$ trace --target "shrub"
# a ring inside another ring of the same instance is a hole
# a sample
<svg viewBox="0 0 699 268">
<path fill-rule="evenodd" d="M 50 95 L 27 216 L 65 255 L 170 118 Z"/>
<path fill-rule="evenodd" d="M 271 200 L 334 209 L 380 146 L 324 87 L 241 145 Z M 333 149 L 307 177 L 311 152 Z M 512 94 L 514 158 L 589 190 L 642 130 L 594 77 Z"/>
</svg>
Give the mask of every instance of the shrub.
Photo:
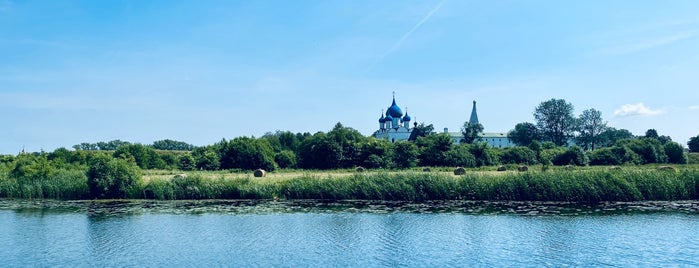
<svg viewBox="0 0 699 268">
<path fill-rule="evenodd" d="M 87 174 L 88 180 L 88 185 L 90 196 L 94 198 L 123 198 L 127 197 L 127 193 L 136 186 L 140 179 L 140 170 L 135 164 L 124 159 L 105 157 L 97 157 L 91 161 Z"/>
<path fill-rule="evenodd" d="M 179 158 L 177 162 L 178 163 L 178 167 L 180 170 L 187 171 L 194 170 L 196 166 L 195 161 L 192 155 L 190 154 L 184 154 L 179 156 Z"/>
<path fill-rule="evenodd" d="M 686 164 L 687 162 L 687 158 L 683 148 L 680 144 L 673 142 L 668 142 L 663 146 L 664 148 L 665 154 L 667 155 L 669 164 L 670 163 L 679 164 Z"/>
</svg>

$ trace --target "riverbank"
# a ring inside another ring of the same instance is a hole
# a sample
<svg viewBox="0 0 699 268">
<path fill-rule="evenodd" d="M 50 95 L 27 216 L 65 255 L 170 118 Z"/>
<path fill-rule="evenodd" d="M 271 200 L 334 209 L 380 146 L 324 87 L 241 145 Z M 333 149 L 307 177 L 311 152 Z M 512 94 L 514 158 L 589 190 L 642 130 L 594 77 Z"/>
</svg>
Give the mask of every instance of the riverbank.
<svg viewBox="0 0 699 268">
<path fill-rule="evenodd" d="M 699 213 L 699 200 L 617 202 L 603 202 L 596 204 L 580 204 L 572 202 L 510 201 L 473 201 L 467 200 L 445 201 L 428 201 L 419 203 L 402 201 L 342 200 L 338 201 L 318 200 L 144 200 L 133 199 L 129 200 L 84 200 L 72 201 L 0 199 L 0 210 L 11 210 L 27 213 L 85 213 L 90 216 L 112 216 L 167 213 L 165 214 L 194 214 L 209 213 L 242 214 L 300 213 L 454 213 L 476 215 L 524 215 L 528 216 L 549 215 L 573 216 L 580 215 L 613 215 L 629 213 L 680 213 L 695 214 Z"/>
</svg>

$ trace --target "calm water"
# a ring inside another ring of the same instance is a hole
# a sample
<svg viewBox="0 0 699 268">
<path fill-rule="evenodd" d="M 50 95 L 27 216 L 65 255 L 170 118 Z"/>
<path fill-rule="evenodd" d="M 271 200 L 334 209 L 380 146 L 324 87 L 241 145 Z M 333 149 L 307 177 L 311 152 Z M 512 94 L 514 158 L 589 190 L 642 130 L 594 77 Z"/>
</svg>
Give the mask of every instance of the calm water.
<svg viewBox="0 0 699 268">
<path fill-rule="evenodd" d="M 29 266 L 100 267 L 164 267 L 196 266 L 201 267 L 398 267 L 547 266 L 681 266 L 699 266 L 699 214 L 675 212 L 629 212 L 606 214 L 550 215 L 437 213 L 320 211 L 300 212 L 254 212 L 239 213 L 209 211 L 202 213 L 175 211 L 148 211 L 141 213 L 95 214 L 81 210 L 59 209 L 16 209 L 0 208 L 0 260 L 3 267 Z"/>
</svg>

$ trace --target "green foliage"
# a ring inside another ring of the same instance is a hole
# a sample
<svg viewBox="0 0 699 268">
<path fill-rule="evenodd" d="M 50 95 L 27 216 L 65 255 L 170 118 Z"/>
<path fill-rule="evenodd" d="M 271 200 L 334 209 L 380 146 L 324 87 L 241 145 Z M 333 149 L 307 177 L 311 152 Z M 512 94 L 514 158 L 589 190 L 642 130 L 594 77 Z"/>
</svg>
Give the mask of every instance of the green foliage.
<svg viewBox="0 0 699 268">
<path fill-rule="evenodd" d="M 113 156 L 116 158 L 121 158 L 126 159 L 133 158 L 138 166 L 143 169 L 165 169 L 168 165 L 155 150 L 151 147 L 140 144 L 130 144 L 128 145 L 124 145 L 120 147 L 114 152 Z"/>
<path fill-rule="evenodd" d="M 390 168 L 392 165 L 393 155 L 393 143 L 386 140 L 378 140 L 374 138 L 369 138 L 368 140 L 360 145 L 361 159 L 364 159 L 360 165 L 367 168 Z"/>
<path fill-rule="evenodd" d="M 618 165 L 623 164 L 611 148 L 602 148 L 589 152 L 588 156 L 590 161 L 590 165 Z"/>
<path fill-rule="evenodd" d="M 699 135 L 690 138 L 687 144 L 690 152 L 699 152 Z"/>
<path fill-rule="evenodd" d="M 185 142 L 172 140 L 168 139 L 164 139 L 166 140 L 161 140 L 153 142 L 152 147 L 153 148 L 157 150 L 165 150 L 186 151 L 190 151 L 194 149 L 194 146 Z"/>
<path fill-rule="evenodd" d="M 343 158 L 342 147 L 333 140 L 328 137 L 325 133 L 320 132 L 307 139 L 300 145 L 299 150 L 300 161 L 299 165 L 301 168 L 312 169 L 330 169 L 339 167 Z"/>
<path fill-rule="evenodd" d="M 94 198 L 125 198 L 130 191 L 137 186 L 140 180 L 140 169 L 133 163 L 121 158 L 97 157 L 91 162 L 87 173 L 87 182 L 89 189 L 90 196 Z"/>
<path fill-rule="evenodd" d="M 479 123 L 473 123 L 465 122 L 462 128 L 462 135 L 463 137 L 461 142 L 464 143 L 470 144 L 477 140 L 478 140 L 479 136 L 483 131 L 483 126 Z"/>
<path fill-rule="evenodd" d="M 435 134 L 434 131 L 434 127 L 432 124 L 426 125 L 424 123 L 420 123 L 420 124 L 414 127 L 409 138 L 409 141 L 416 141 L 420 137 L 424 137 Z"/>
<path fill-rule="evenodd" d="M 579 131 L 579 135 L 576 139 L 577 144 L 581 146 L 586 149 L 594 150 L 598 144 L 599 136 L 602 132 L 606 130 L 606 121 L 603 121 L 602 116 L 600 111 L 593 109 L 586 109 L 582 113 L 576 121 L 577 125 L 577 130 Z"/>
<path fill-rule="evenodd" d="M 177 164 L 179 170 L 187 171 L 194 170 L 196 167 L 196 163 L 194 158 L 191 154 L 187 153 L 188 154 L 183 154 L 178 157 Z"/>
<path fill-rule="evenodd" d="M 412 142 L 402 141 L 394 143 L 393 150 L 393 162 L 396 167 L 401 168 L 409 168 L 417 166 L 419 153 L 419 150 L 416 144 Z"/>
<path fill-rule="evenodd" d="M 498 164 L 498 157 L 496 153 L 496 149 L 490 147 L 487 143 L 482 142 L 480 143 L 474 143 L 469 146 L 469 150 L 475 158 L 476 162 L 476 166 L 480 167 L 483 166 L 489 166 Z"/>
<path fill-rule="evenodd" d="M 477 165 L 477 161 L 473 154 L 472 154 L 470 150 L 470 146 L 466 144 L 458 144 L 460 145 L 455 145 L 446 153 L 445 157 L 445 161 L 451 166 L 470 167 L 474 167 Z"/>
<path fill-rule="evenodd" d="M 627 140 L 623 140 L 617 143 L 617 145 L 627 147 L 634 151 L 640 158 L 642 164 L 663 163 L 667 163 L 668 159 L 663 146 L 658 139 L 650 138 L 645 137 L 645 138 Z"/>
<path fill-rule="evenodd" d="M 668 158 L 668 163 L 679 164 L 686 164 L 687 162 L 687 158 L 684 149 L 680 144 L 673 142 L 668 142 L 662 147 L 664 147 L 664 151 Z"/>
<path fill-rule="evenodd" d="M 538 163 L 537 157 L 537 153 L 533 150 L 527 147 L 521 146 L 514 146 L 516 147 L 505 148 L 500 152 L 499 157 L 499 162 L 503 164 L 519 164 L 532 165 Z"/>
<path fill-rule="evenodd" d="M 609 127 L 602 132 L 598 136 L 598 140 L 599 148 L 604 147 L 610 147 L 617 143 L 618 141 L 626 139 L 631 139 L 635 136 L 629 131 L 625 129 L 617 129 Z"/>
<path fill-rule="evenodd" d="M 272 171 L 276 169 L 276 164 L 274 161 L 275 154 L 271 146 L 267 140 L 244 137 L 238 137 L 227 143 L 221 150 L 221 169 L 234 169 L 236 168 L 248 170 L 263 169 L 267 171 Z"/>
<path fill-rule="evenodd" d="M 558 165 L 573 165 L 582 166 L 587 164 L 588 160 L 584 152 L 580 147 L 576 146 L 572 146 L 566 150 L 561 154 L 560 154 L 555 158 L 553 160 L 553 164 Z"/>
<path fill-rule="evenodd" d="M 283 150 L 275 155 L 275 161 L 279 166 L 281 168 L 296 168 L 297 166 L 297 159 L 296 155 L 293 151 L 289 150 Z"/>
<path fill-rule="evenodd" d="M 534 114 L 537 126 L 543 138 L 554 143 L 559 146 L 566 145 L 574 130 L 576 121 L 573 115 L 574 108 L 572 104 L 562 99 L 553 99 L 543 102 L 536 107 Z"/>
<path fill-rule="evenodd" d="M 449 135 L 444 133 L 439 134 L 431 135 L 423 137 L 419 137 L 416 142 L 417 146 L 420 148 L 421 152 L 419 159 L 420 164 L 424 166 L 448 166 L 449 164 L 446 158 L 446 154 L 451 148 L 453 143 L 452 139 Z"/>
<path fill-rule="evenodd" d="M 193 158 L 194 156 L 195 164 L 196 168 L 202 170 L 218 170 L 220 166 L 220 159 L 219 155 L 215 152 L 215 148 L 212 146 L 204 148 L 195 148 L 192 153 Z"/>
<path fill-rule="evenodd" d="M 536 125 L 528 122 L 524 122 L 516 124 L 514 129 L 509 131 L 507 135 L 510 140 L 517 145 L 522 146 L 526 146 L 532 143 L 541 139 L 539 131 Z"/>
</svg>

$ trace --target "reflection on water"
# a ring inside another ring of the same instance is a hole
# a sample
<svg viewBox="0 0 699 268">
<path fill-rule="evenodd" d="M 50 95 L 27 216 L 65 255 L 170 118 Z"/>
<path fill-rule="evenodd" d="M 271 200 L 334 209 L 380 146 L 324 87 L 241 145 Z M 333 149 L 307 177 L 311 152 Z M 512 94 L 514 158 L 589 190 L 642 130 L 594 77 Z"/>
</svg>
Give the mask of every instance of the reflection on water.
<svg viewBox="0 0 699 268">
<path fill-rule="evenodd" d="M 300 266 L 325 267 L 425 266 L 429 267 L 460 266 L 699 266 L 699 240 L 699 214 L 674 212 L 528 216 L 519 214 L 417 213 L 395 212 L 388 213 L 333 211 L 294 213 L 273 212 L 257 213 L 206 212 L 200 213 L 145 212 L 109 215 L 78 209 L 0 209 L 0 258 L 5 266 L 55 266 L 84 267 L 163 266 L 296 267 Z"/>
</svg>

